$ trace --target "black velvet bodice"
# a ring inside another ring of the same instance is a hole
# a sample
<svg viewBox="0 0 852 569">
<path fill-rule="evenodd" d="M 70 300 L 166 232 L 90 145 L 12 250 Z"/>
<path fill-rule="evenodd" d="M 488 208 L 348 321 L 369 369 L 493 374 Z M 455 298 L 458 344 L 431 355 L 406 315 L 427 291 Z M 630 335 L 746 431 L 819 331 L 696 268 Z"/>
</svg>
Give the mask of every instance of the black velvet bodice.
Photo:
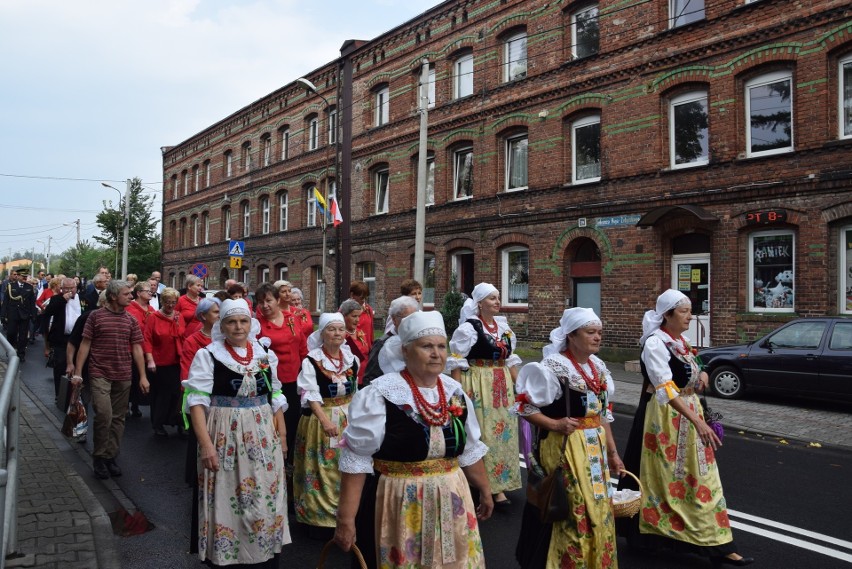
<svg viewBox="0 0 852 569">
<path fill-rule="evenodd" d="M 386 423 L 384 440 L 379 450 L 373 455 L 375 459 L 402 462 L 413 462 L 426 460 L 428 455 L 429 447 L 430 428 L 418 422 L 412 418 L 401 408 L 385 399 L 386 415 Z M 461 455 L 465 447 L 466 432 L 464 427 L 468 411 L 466 407 L 462 405 L 462 414 L 456 418 L 452 416 L 447 426 L 443 427 L 446 450 L 444 458 L 451 458 Z"/>
<path fill-rule="evenodd" d="M 477 340 L 466 357 L 469 361 L 470 359 L 495 360 L 506 359 L 511 355 L 512 351 L 510 337 L 505 332 L 499 341 L 484 330 L 483 323 L 477 318 L 467 319 L 477 333 Z"/>
<path fill-rule="evenodd" d="M 243 382 L 243 376 L 229 368 L 213 357 L 214 368 L 213 371 L 213 387 L 211 395 L 232 397 L 236 396 Z M 256 384 L 257 396 L 269 396 L 271 395 L 265 379 L 262 373 L 258 372 L 255 376 Z"/>
</svg>

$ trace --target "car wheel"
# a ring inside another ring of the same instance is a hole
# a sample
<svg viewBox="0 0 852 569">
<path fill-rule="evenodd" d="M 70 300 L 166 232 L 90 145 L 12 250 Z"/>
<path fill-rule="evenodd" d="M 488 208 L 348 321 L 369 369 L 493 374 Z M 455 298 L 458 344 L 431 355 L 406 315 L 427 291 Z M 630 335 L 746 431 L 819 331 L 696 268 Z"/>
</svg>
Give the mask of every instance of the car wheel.
<svg viewBox="0 0 852 569">
<path fill-rule="evenodd" d="M 722 366 L 713 372 L 711 382 L 713 390 L 719 397 L 727 399 L 736 399 L 742 397 L 745 387 L 742 377 L 741 371 L 731 366 Z"/>
</svg>

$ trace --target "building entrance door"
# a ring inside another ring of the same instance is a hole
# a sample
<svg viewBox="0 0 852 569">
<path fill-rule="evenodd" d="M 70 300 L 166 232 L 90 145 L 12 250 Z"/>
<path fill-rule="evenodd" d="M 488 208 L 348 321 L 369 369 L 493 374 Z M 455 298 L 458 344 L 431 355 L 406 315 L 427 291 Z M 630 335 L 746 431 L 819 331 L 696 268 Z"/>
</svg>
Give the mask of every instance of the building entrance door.
<svg viewBox="0 0 852 569">
<path fill-rule="evenodd" d="M 672 260 L 672 288 L 681 291 L 691 299 L 693 318 L 690 323 L 690 327 L 684 334 L 692 345 L 698 347 L 710 347 L 710 254 L 696 254 L 694 255 L 673 255 Z"/>
</svg>

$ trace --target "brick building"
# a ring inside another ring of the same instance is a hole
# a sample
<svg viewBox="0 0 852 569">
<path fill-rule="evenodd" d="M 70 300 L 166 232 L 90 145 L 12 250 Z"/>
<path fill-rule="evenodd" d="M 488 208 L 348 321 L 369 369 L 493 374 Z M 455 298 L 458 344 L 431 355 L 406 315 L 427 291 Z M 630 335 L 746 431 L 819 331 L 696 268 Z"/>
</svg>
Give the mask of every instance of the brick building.
<svg viewBox="0 0 852 569">
<path fill-rule="evenodd" d="M 365 278 L 374 290 L 371 302 L 382 315 L 404 279 L 413 275 L 419 125 L 418 86 L 424 57 L 429 59 L 425 300 L 437 303 L 453 287 L 469 292 L 478 281 L 492 281 L 502 292 L 504 310 L 519 337 L 544 341 L 566 305 L 596 307 L 605 322 L 605 344 L 614 349 L 634 350 L 644 312 L 665 287 L 680 288 L 692 297 L 698 320 L 690 333 L 698 344 L 721 344 L 752 336 L 794 316 L 852 312 L 852 10 L 845 1 L 654 0 L 639 2 L 588 2 L 449 0 L 371 41 L 346 41 L 339 58 L 306 75 L 320 96 L 294 81 L 164 152 L 164 275 L 177 285 L 196 261 L 211 266 L 210 288 L 228 276 L 227 238 L 246 241 L 245 266 L 238 275 L 252 284 L 284 277 L 301 287 L 314 311 L 345 297 L 349 278 Z M 339 195 L 345 221 L 340 228 L 329 227 L 325 296 L 321 294 L 322 236 L 313 188 Z"/>
</svg>

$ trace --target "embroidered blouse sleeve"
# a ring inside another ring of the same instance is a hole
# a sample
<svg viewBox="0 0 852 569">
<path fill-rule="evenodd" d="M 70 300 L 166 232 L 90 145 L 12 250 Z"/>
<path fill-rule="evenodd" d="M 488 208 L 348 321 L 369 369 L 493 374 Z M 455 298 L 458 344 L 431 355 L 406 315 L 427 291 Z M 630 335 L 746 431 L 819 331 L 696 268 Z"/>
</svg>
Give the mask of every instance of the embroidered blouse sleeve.
<svg viewBox="0 0 852 569">
<path fill-rule="evenodd" d="M 519 373 L 515 387 L 516 395 L 516 401 L 512 409 L 513 413 L 520 416 L 527 416 L 542 412 L 539 409 L 552 403 L 563 396 L 562 384 L 552 370 L 538 362 L 533 362 L 523 366 Z"/>
<path fill-rule="evenodd" d="M 300 396 L 300 401 L 301 407 L 306 408 L 310 406 L 308 402 L 313 401 L 322 403 L 322 397 L 319 388 L 316 376 L 316 370 L 308 357 L 302 359 L 302 367 L 297 379 L 297 389 Z"/>
<path fill-rule="evenodd" d="M 456 369 L 467 370 L 469 366 L 466 357 L 476 342 L 477 340 L 477 334 L 471 323 L 465 322 L 456 329 L 449 344 L 450 350 L 447 361 L 446 367 L 446 371 L 450 372 Z"/>
<path fill-rule="evenodd" d="M 459 457 L 459 464 L 462 468 L 474 464 L 485 456 L 488 451 L 488 447 L 481 440 L 481 431 L 476 416 L 473 403 L 466 393 L 464 393 L 465 405 L 468 410 L 465 428 L 467 435 L 467 439 L 465 445 L 465 449 Z"/>
<path fill-rule="evenodd" d="M 357 392 L 350 403 L 348 410 L 348 424 L 343 433 L 345 443 L 342 449 L 338 468 L 344 473 L 373 473 L 372 457 L 380 448 L 384 438 L 386 417 L 385 399 L 375 387 L 371 385 Z"/>
<path fill-rule="evenodd" d="M 645 364 L 650 382 L 654 388 L 657 400 L 662 404 L 666 404 L 679 395 L 679 391 L 673 381 L 669 360 L 671 353 L 663 340 L 655 335 L 651 335 L 646 341 L 641 356 L 642 360 Z"/>
<path fill-rule="evenodd" d="M 202 348 L 196 353 L 190 366 L 187 379 L 181 382 L 186 395 L 185 399 L 184 412 L 189 413 L 190 408 L 197 405 L 202 405 L 209 408 L 213 384 L 213 358 L 211 353 L 206 349 Z"/>
<path fill-rule="evenodd" d="M 512 354 L 506 359 L 505 364 L 508 367 L 514 367 L 519 366 L 523 363 L 521 358 L 515 353 L 517 341 L 517 338 L 509 326 L 506 317 L 498 316 L 494 319 L 499 325 L 500 329 L 499 330 L 501 337 L 505 331 L 509 332 L 510 343 Z"/>
</svg>

